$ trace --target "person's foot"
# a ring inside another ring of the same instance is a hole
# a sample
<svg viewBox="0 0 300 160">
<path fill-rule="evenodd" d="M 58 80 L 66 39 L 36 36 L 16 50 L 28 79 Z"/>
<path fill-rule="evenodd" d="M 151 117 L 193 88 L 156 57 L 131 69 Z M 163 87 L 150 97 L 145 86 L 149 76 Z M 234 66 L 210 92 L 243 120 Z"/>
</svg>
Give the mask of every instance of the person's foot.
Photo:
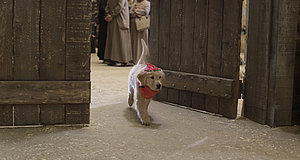
<svg viewBox="0 0 300 160">
<path fill-rule="evenodd" d="M 121 63 L 121 65 L 119 66 L 124 67 L 133 66 L 133 64 L 131 63 Z"/>
<path fill-rule="evenodd" d="M 115 66 L 116 64 L 116 62 L 112 61 L 110 61 L 106 64 L 109 66 Z"/>
<path fill-rule="evenodd" d="M 107 60 L 103 60 L 103 62 L 101 63 L 106 64 L 110 64 L 111 61 Z"/>
</svg>

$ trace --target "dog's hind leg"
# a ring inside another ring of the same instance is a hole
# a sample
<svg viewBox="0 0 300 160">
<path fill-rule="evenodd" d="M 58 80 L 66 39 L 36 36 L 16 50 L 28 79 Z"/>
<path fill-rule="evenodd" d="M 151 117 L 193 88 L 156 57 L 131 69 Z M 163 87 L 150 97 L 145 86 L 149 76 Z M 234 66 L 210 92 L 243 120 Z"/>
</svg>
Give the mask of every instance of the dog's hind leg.
<svg viewBox="0 0 300 160">
<path fill-rule="evenodd" d="M 134 99 L 134 90 L 132 86 L 130 84 L 128 87 L 128 100 L 127 101 L 129 106 L 131 107 L 133 105 Z"/>
</svg>

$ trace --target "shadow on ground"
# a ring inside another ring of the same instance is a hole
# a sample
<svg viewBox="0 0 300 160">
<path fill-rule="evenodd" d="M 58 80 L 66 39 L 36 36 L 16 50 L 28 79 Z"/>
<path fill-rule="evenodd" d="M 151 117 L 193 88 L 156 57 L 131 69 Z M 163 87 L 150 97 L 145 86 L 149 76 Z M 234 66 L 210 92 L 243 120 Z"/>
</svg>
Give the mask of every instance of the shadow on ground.
<svg viewBox="0 0 300 160">
<path fill-rule="evenodd" d="M 151 129 L 158 129 L 161 124 L 153 123 L 153 119 L 150 115 L 151 122 L 151 125 L 149 126 L 142 125 L 137 115 L 135 110 L 132 108 L 126 107 L 128 108 L 124 109 L 124 116 L 132 125 L 130 127 L 146 128 Z"/>
<path fill-rule="evenodd" d="M 85 127 L 84 125 L 68 126 L 54 126 L 48 125 L 50 126 L 35 126 L 29 127 L 9 128 L 4 128 L 0 129 L 0 140 L 1 142 L 14 143 L 19 143 L 23 141 L 27 141 L 34 138 L 39 137 L 45 137 L 57 134 L 67 133 L 68 132 L 76 130 L 79 130 Z"/>
</svg>

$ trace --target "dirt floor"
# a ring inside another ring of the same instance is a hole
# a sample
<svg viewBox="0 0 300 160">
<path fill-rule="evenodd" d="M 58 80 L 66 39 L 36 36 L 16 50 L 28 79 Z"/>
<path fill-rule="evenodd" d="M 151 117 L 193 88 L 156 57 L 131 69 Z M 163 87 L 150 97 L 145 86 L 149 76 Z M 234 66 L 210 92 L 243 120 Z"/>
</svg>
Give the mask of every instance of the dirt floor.
<svg viewBox="0 0 300 160">
<path fill-rule="evenodd" d="M 153 125 L 146 127 L 141 125 L 138 120 L 135 111 L 129 108 L 126 103 L 127 89 L 127 76 L 130 68 L 118 67 L 110 67 L 99 63 L 95 54 L 92 54 L 92 88 L 91 121 L 90 126 L 74 126 L 70 127 L 60 126 L 46 126 L 30 128 L 12 128 L 0 129 L 0 160 L 20 160 L 25 159 L 40 160 L 45 159 L 49 160 L 58 159 L 67 160 L 65 159 L 108 160 L 255 160 L 289 160 L 300 160 L 300 126 L 272 128 L 262 125 L 256 123 L 246 119 L 239 119 L 233 120 L 204 113 L 193 111 L 180 107 L 153 101 L 151 102 L 149 111 L 153 121 Z"/>
</svg>

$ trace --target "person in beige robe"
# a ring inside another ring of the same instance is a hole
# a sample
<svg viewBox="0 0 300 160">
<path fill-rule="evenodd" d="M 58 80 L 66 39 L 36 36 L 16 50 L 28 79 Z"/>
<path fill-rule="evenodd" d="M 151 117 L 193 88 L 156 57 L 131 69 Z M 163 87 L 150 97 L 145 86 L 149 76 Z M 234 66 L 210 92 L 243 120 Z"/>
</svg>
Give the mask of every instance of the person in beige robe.
<svg viewBox="0 0 300 160">
<path fill-rule="evenodd" d="M 142 48 L 141 39 L 145 39 L 144 40 L 148 46 L 148 29 L 143 31 L 137 31 L 135 19 L 144 16 L 148 16 L 150 11 L 150 2 L 146 0 L 137 0 L 132 6 L 130 10 L 130 26 L 131 38 L 132 48 L 133 62 L 136 64 L 138 61 L 140 57 L 142 52 Z"/>
<path fill-rule="evenodd" d="M 104 58 L 107 64 L 110 65 L 114 65 L 117 63 L 121 63 L 122 66 L 127 66 L 132 59 L 132 53 L 130 33 L 129 22 L 130 24 L 129 15 L 128 0 L 107 0 L 106 10 L 105 8 L 107 16 L 106 15 L 105 20 L 108 22 L 107 27 L 107 35 L 105 51 Z"/>
</svg>

